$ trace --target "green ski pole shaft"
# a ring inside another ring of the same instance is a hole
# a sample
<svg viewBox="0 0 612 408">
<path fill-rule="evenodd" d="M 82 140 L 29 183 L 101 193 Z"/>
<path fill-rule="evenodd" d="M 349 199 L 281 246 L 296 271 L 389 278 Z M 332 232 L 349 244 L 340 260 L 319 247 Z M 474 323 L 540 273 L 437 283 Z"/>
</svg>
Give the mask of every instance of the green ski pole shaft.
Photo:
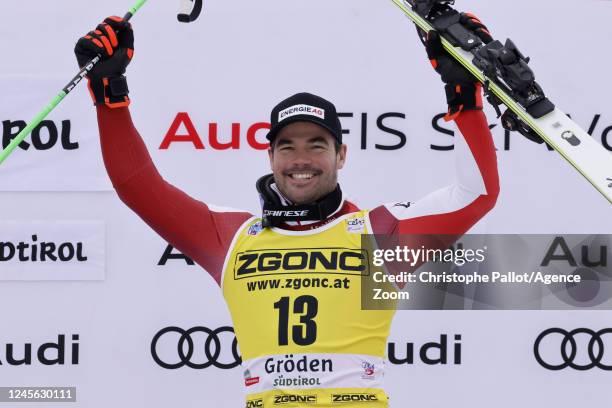
<svg viewBox="0 0 612 408">
<path fill-rule="evenodd" d="M 13 151 L 31 132 L 35 128 L 47 117 L 50 112 L 54 110 L 71 91 L 80 83 L 103 57 L 99 54 L 84 65 L 79 72 L 55 97 L 20 133 L 15 137 L 5 149 L 0 152 L 0 165 Z M 124 17 L 125 21 L 130 20 L 133 15 L 145 4 L 147 0 L 137 0 L 133 7 L 131 7 Z"/>
</svg>

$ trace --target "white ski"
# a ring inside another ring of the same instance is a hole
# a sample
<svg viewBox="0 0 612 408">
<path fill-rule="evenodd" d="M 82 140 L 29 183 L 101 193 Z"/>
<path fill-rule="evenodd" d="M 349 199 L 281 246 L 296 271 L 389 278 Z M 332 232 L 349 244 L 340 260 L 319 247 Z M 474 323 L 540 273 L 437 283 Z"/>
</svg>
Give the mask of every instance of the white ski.
<svg viewBox="0 0 612 408">
<path fill-rule="evenodd" d="M 612 154 L 594 140 L 590 135 L 558 108 L 536 119 L 531 115 L 503 89 L 491 80 L 474 64 L 475 56 L 470 52 L 454 46 L 441 34 L 443 46 L 448 52 L 477 78 L 483 84 L 487 83 L 491 92 L 526 124 L 560 154 L 580 173 L 612 204 Z M 403 0 L 392 0 L 418 27 L 427 32 L 434 29 L 432 25 Z"/>
</svg>

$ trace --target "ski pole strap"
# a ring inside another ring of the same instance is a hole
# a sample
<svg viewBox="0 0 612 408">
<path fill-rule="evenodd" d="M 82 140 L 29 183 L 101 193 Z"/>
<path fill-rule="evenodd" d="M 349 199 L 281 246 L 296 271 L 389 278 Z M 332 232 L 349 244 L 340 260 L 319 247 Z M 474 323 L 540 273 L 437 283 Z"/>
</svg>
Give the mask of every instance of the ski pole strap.
<svg viewBox="0 0 612 408">
<path fill-rule="evenodd" d="M 103 78 L 102 82 L 104 89 L 104 99 L 103 103 L 111 108 L 115 108 L 129 106 L 130 102 L 128 95 L 129 91 L 126 78 L 123 74 L 121 77 L 107 78 Z"/>
</svg>

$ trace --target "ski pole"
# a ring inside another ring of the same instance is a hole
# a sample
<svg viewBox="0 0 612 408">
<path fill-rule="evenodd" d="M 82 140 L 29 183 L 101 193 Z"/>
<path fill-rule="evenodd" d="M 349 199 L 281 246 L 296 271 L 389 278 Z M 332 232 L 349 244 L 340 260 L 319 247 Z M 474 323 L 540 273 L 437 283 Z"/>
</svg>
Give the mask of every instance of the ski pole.
<svg viewBox="0 0 612 408">
<path fill-rule="evenodd" d="M 55 97 L 24 129 L 20 132 L 0 154 L 0 164 L 6 159 L 23 139 L 47 117 L 49 113 L 59 105 L 66 96 L 79 84 L 101 59 L 103 55 L 99 54 L 84 65 L 79 72 Z M 133 15 L 145 4 L 147 0 L 137 0 L 135 4 L 129 10 L 124 17 L 126 21 L 130 20 Z"/>
</svg>

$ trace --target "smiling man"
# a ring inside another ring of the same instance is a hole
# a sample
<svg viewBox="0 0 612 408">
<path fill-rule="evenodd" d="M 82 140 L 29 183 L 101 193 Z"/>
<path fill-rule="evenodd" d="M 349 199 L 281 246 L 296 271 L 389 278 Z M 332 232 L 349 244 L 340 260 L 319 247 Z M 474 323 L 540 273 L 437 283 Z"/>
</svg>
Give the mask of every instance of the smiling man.
<svg viewBox="0 0 612 408">
<path fill-rule="evenodd" d="M 445 83 L 450 120 L 454 120 L 462 136 L 456 136 L 455 149 L 456 174 L 454 183 L 413 202 L 393 202 L 364 211 L 345 199 L 337 179 L 347 157 L 347 147 L 343 144 L 340 120 L 332 102 L 306 92 L 289 97 L 272 109 L 269 157 L 272 174 L 260 178 L 256 184 L 263 205 L 261 218 L 243 211 L 220 208 L 198 201 L 166 182 L 157 171 L 131 119 L 125 70 L 133 54 L 133 34 L 130 25 L 118 18 L 110 18 L 78 41 L 75 51 L 80 65 L 99 52 L 104 58 L 87 78 L 97 111 L 104 165 L 120 198 L 168 242 L 198 263 L 222 288 L 232 319 L 242 355 L 247 407 L 298 406 L 388 407 L 388 400 L 383 386 L 386 343 L 394 311 L 365 311 L 361 309 L 361 272 L 365 253 L 361 248 L 362 234 L 428 233 L 462 235 L 495 205 L 499 189 L 495 150 L 482 108 L 481 87 L 443 51 L 436 37 L 424 40 L 430 61 Z M 491 37 L 480 22 L 471 18 L 470 28 L 485 40 Z M 398 192 L 403 198 L 410 192 Z"/>
<path fill-rule="evenodd" d="M 270 164 L 273 174 L 262 177 L 257 183 L 258 190 L 264 199 L 263 218 L 264 226 L 278 225 L 279 223 L 292 221 L 297 225 L 301 225 L 305 222 L 325 220 L 333 211 L 338 210 L 342 195 L 338 183 L 338 171 L 345 165 L 347 146 L 342 143 L 342 131 L 340 122 L 334 105 L 322 98 L 308 93 L 299 93 L 281 102 L 271 111 L 271 129 L 267 136 L 270 143 L 269 156 Z M 288 204 L 295 208 L 292 213 L 287 213 Z"/>
<path fill-rule="evenodd" d="M 335 189 L 337 184 L 337 173 L 344 165 L 346 157 L 346 145 L 341 144 L 326 128 L 302 120 L 288 125 L 277 136 L 269 135 L 269 140 L 274 142 L 269 151 L 270 164 L 280 191 L 284 191 L 286 195 L 292 197 L 292 201 L 297 204 L 303 204 L 313 202 Z"/>
</svg>

